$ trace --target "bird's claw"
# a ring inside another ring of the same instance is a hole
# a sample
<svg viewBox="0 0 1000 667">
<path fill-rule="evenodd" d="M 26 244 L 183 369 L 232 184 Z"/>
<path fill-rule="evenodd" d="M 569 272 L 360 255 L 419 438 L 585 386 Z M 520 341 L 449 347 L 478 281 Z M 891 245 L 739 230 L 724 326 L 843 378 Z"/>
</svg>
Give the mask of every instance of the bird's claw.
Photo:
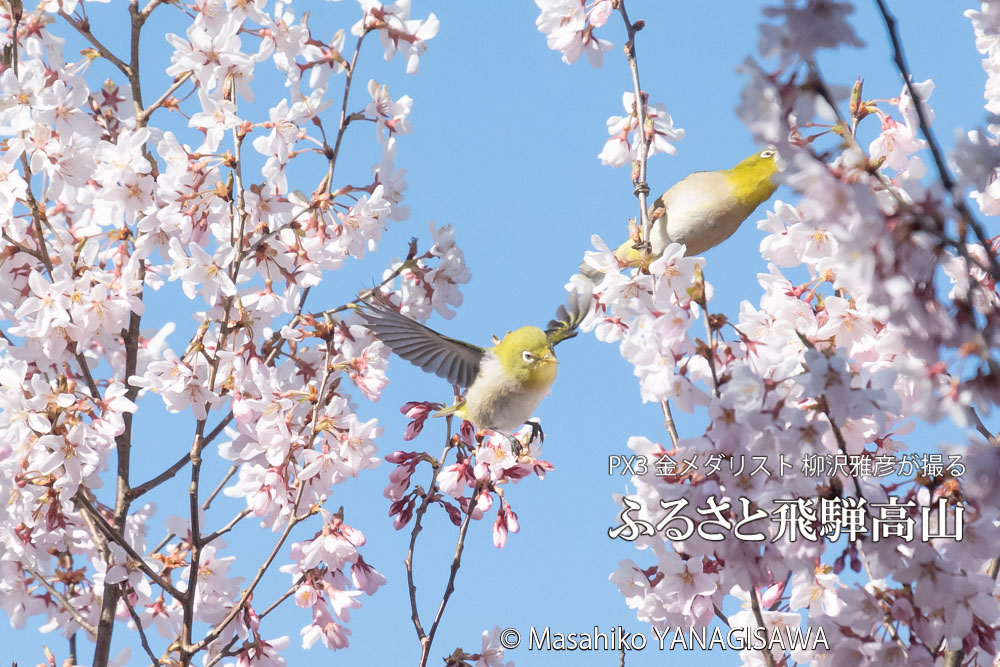
<svg viewBox="0 0 1000 667">
<path fill-rule="evenodd" d="M 513 435 L 509 433 L 504 433 L 508 440 L 511 446 L 511 450 L 515 458 L 519 458 L 523 447 L 519 439 Z"/>
<path fill-rule="evenodd" d="M 537 438 L 541 444 L 544 442 L 544 433 L 541 426 L 538 422 L 534 421 L 530 421 L 525 423 L 529 426 L 531 431 L 530 436 L 529 443 L 534 441 Z"/>
</svg>

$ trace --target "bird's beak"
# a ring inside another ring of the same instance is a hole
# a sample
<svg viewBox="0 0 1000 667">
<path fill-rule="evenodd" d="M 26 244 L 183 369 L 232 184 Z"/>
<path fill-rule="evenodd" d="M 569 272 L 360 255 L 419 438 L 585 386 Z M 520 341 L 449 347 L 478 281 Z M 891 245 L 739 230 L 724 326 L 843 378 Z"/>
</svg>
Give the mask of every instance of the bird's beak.
<svg viewBox="0 0 1000 667">
<path fill-rule="evenodd" d="M 548 352 L 542 357 L 542 361 L 546 363 L 559 363 L 553 352 Z"/>
</svg>

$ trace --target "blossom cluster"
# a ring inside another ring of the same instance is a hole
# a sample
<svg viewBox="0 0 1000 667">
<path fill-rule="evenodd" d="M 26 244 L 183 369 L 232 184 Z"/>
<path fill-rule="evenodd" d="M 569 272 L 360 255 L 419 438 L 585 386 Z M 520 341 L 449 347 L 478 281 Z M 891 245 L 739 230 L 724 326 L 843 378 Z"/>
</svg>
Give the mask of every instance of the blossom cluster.
<svg viewBox="0 0 1000 667">
<path fill-rule="evenodd" d="M 789 540 L 771 529 L 762 543 L 707 539 L 696 532 L 682 541 L 654 531 L 634 535 L 645 564 L 625 559 L 611 577 L 639 619 L 656 627 L 707 627 L 731 595 L 744 607 L 722 621 L 732 627 L 822 627 L 831 640 L 829 649 L 740 653 L 745 665 L 782 664 L 783 659 L 820 664 L 932 664 L 947 652 L 969 661 L 993 662 L 1000 621 L 996 577 L 1000 556 L 1000 513 L 995 492 L 1000 450 L 981 420 L 1000 404 L 1000 309 L 998 244 L 960 203 L 962 187 L 970 187 L 982 213 L 994 213 L 997 160 L 996 122 L 960 141 L 952 157 L 961 179 L 955 188 L 938 160 L 928 163 L 931 82 L 910 82 L 892 99 L 865 100 L 859 80 L 849 100 L 838 99 L 813 66 L 819 50 L 861 44 L 849 21 L 853 4 L 831 0 L 789 1 L 764 9 L 760 53 L 778 64 L 770 69 L 750 58 L 742 68 L 749 77 L 738 113 L 759 142 L 776 145 L 782 164 L 779 180 L 799 196 L 796 205 L 778 201 L 757 226 L 766 233 L 759 249 L 769 268 L 758 276 L 759 302 L 743 301 L 737 317 L 710 313 L 712 266 L 674 243 L 645 268 L 623 268 L 598 236 L 584 261 L 595 277 L 598 306 L 582 328 L 615 345 L 634 368 L 643 401 L 661 403 L 671 428 L 670 408 L 707 413 L 705 430 L 661 444 L 645 436 L 631 436 L 627 446 L 646 461 L 746 456 L 772 462 L 810 457 L 889 457 L 918 444 L 920 424 L 945 419 L 970 432 L 966 458 L 971 473 L 960 479 L 949 473 L 888 479 L 857 476 L 842 467 L 820 476 L 804 474 L 799 465 L 774 476 L 755 476 L 723 466 L 710 476 L 694 469 L 679 475 L 659 475 L 650 467 L 631 476 L 634 492 L 616 499 L 640 525 L 655 525 L 666 507 L 731 506 L 749 498 L 745 512 L 775 513 L 791 498 L 815 502 L 837 497 L 871 508 L 898 497 L 919 534 L 940 535 L 933 522 L 963 520 L 964 539 L 872 540 L 860 534 L 831 543 Z M 982 12 L 969 12 L 988 74 L 987 109 L 996 112 L 1000 14 L 996 2 L 984 2 Z M 592 280 L 578 274 L 569 287 L 587 289 Z M 704 519 L 685 508 L 683 519 L 696 526 Z M 824 150 L 825 133 L 837 140 Z M 704 334 L 692 328 L 703 319 Z"/>
<path fill-rule="evenodd" d="M 148 659 L 188 665 L 192 659 L 279 666 L 288 637 L 266 639 L 266 616 L 285 598 L 305 609 L 301 644 L 342 648 L 348 644 L 348 613 L 386 580 L 361 554 L 366 538 L 339 513 L 323 508 L 336 485 L 380 464 L 375 442 L 382 429 L 355 400 L 377 401 L 385 385 L 388 350 L 371 336 L 350 304 L 322 311 L 306 299 L 330 273 L 376 249 L 388 223 L 407 219 L 405 170 L 395 167 L 399 138 L 410 132 L 412 100 L 371 79 L 360 105 L 351 94 L 363 39 L 379 37 L 387 61 L 400 54 L 411 74 L 439 28 L 436 17 L 410 18 L 409 1 L 360 0 L 360 18 L 346 30 L 318 35 L 291 4 L 224 0 L 96 6 L 69 0 L 45 0 L 32 9 L 12 2 L 0 9 L 4 54 L 0 69 L 0 231 L 0 405 L 0 494 L 7 509 L 0 523 L 0 604 L 17 628 L 40 616 L 45 631 L 85 634 L 96 642 L 95 665 L 106 665 L 115 622 L 141 632 Z M 469 273 L 451 227 L 428 225 L 433 246 L 421 254 L 415 240 L 405 258 L 392 261 L 378 289 L 418 320 L 458 305 Z M 255 521 L 273 532 L 273 555 L 288 577 L 290 593 L 267 608 L 253 597 L 266 566 L 252 580 L 242 578 L 222 536 Z M 185 343 L 169 345 L 173 322 L 151 329 L 142 316 L 157 290 L 186 305 L 198 326 Z M 369 181 L 350 185 L 335 173 L 342 139 L 349 130 L 368 137 L 375 158 Z M 143 89 L 139 75 L 139 33 L 170 55 L 163 90 Z M 157 506 L 147 495 L 162 486 L 183 493 L 191 514 L 162 522 L 167 538 L 151 540 Z M 138 479 L 129 462 L 156 437 L 177 461 L 146 481 Z M 189 432 L 176 428 L 152 432 L 132 416 L 157 402 L 166 412 L 191 414 Z M 209 508 L 216 485 L 245 508 L 229 518 Z M 184 34 L 149 34 L 161 12 Z M 111 38 L 114 24 L 132 26 L 125 49 Z M 316 523 L 311 537 L 286 545 L 290 531 Z M 114 660 L 130 661 L 128 648 Z"/>
<path fill-rule="evenodd" d="M 479 521 L 493 508 L 495 496 L 499 503 L 492 529 L 494 545 L 499 549 L 505 546 L 509 533 L 520 532 L 518 518 L 504 492 L 505 487 L 533 474 L 542 479 L 554 466 L 541 458 L 541 436 L 537 425 L 529 424 L 510 434 L 487 430 L 476 431 L 470 422 L 462 421 L 458 432 L 449 436 L 445 449 L 439 460 L 426 453 L 397 451 L 385 457 L 387 462 L 397 464 L 383 493 L 391 501 L 390 512 L 397 530 L 405 527 L 417 513 L 418 518 L 431 504 L 440 504 L 456 527 L 462 525 L 464 516 Z M 400 409 L 411 421 L 403 438 L 408 440 L 416 437 L 432 410 L 440 408 L 439 403 L 409 402 Z M 434 471 L 428 492 L 419 487 L 410 489 L 411 479 L 421 463 L 429 463 Z M 456 463 L 445 464 L 452 449 L 456 452 Z"/>
</svg>

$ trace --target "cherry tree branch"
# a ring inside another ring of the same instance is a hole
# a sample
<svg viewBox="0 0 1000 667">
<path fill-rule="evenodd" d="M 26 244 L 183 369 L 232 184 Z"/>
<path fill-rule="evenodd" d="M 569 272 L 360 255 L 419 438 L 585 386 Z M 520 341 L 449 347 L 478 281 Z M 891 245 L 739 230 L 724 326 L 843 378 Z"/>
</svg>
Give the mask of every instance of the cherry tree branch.
<svg viewBox="0 0 1000 667">
<path fill-rule="evenodd" d="M 446 419 L 446 443 L 441 455 L 432 468 L 432 474 L 428 490 L 424 494 L 420 505 L 417 509 L 414 516 L 414 525 L 411 532 L 408 551 L 404 563 L 407 576 L 407 581 L 411 611 L 411 619 L 417 634 L 418 640 L 423 648 L 426 636 L 419 617 L 416 587 L 413 574 L 413 562 L 417 538 L 422 529 L 422 520 L 437 490 L 437 477 L 444 464 L 447 456 L 453 447 L 451 434 L 452 418 L 450 414 Z"/>
<path fill-rule="evenodd" d="M 352 83 L 362 43 L 368 32 L 366 31 L 358 37 L 350 64 L 345 73 L 346 78 L 339 119 L 338 131 L 334 146 L 329 153 L 329 163 L 327 175 L 327 188 L 332 188 L 332 179 L 344 134 L 352 119 L 346 111 Z"/>
<path fill-rule="evenodd" d="M 947 166 L 940 144 L 932 131 L 920 98 L 912 82 L 912 75 L 907 64 L 904 51 L 898 33 L 897 23 L 883 0 L 875 0 L 877 6 L 885 24 L 893 50 L 893 60 L 913 101 L 921 131 L 927 142 L 942 184 L 951 196 L 953 208 L 957 211 L 963 223 L 971 229 L 986 252 L 989 265 L 988 270 L 994 281 L 1000 282 L 1000 264 L 982 225 L 973 215 Z M 964 231 L 959 229 L 958 240 L 964 245 Z"/>
<path fill-rule="evenodd" d="M 646 178 L 649 141 L 646 131 L 647 118 L 645 101 L 643 98 L 639 75 L 638 63 L 635 46 L 635 35 L 642 27 L 641 22 L 633 23 L 629 18 L 624 0 L 617 0 L 617 8 L 624 22 L 628 37 L 625 47 L 625 52 L 632 76 L 634 97 L 639 128 L 639 147 L 638 172 L 634 193 L 638 199 L 640 224 L 642 231 L 643 257 L 647 255 L 650 249 L 651 219 L 648 213 L 647 197 L 650 191 Z"/>
<path fill-rule="evenodd" d="M 82 22 L 60 9 L 57 13 L 98 51 L 102 57 L 110 62 L 128 78 L 131 78 L 131 71 L 129 65 L 113 54 L 90 30 L 88 23 Z"/>
<path fill-rule="evenodd" d="M 244 508 L 235 515 L 226 525 L 210 534 L 202 538 L 203 544 L 209 544 L 223 535 L 229 532 L 242 520 L 254 512 L 248 508 Z"/>
<path fill-rule="evenodd" d="M 171 582 L 150 567 L 141 556 L 115 527 L 108 523 L 106 519 L 90 503 L 83 495 L 79 493 L 74 497 L 77 505 L 85 511 L 93 520 L 96 526 L 107 539 L 119 545 L 134 562 L 135 566 L 173 597 L 182 601 L 186 596 L 173 586 Z"/>
<path fill-rule="evenodd" d="M 259 567 L 253 579 L 243 592 L 239 600 L 229 611 L 223 619 L 219 622 L 196 644 L 192 645 L 186 644 L 182 647 L 181 652 L 185 662 L 190 663 L 190 657 L 202 650 L 219 636 L 228 624 L 234 620 L 247 605 L 254 591 L 271 565 L 293 529 L 301 522 L 314 513 L 311 508 L 305 515 L 297 515 L 298 507 L 304 493 L 305 485 L 301 480 L 298 484 L 298 490 L 288 519 L 282 533 L 265 560 Z"/>
<path fill-rule="evenodd" d="M 454 585 L 458 570 L 460 569 L 465 540 L 478 497 L 483 487 L 483 482 L 477 482 L 469 502 L 456 544 L 455 553 L 450 568 L 448 581 L 440 604 L 429 631 L 422 642 L 422 652 L 419 667 L 426 667 L 432 643 L 450 597 L 455 589 Z"/>
<path fill-rule="evenodd" d="M 128 587 L 126 581 L 119 585 L 122 587 L 121 598 L 126 606 L 140 636 L 140 642 L 144 650 L 151 660 L 154 666 L 159 667 L 161 664 L 160 660 L 154 654 L 149 643 L 143 627 L 141 619 L 135 610 L 129 598 L 130 587 Z"/>
<path fill-rule="evenodd" d="M 71 602 L 48 582 L 45 577 L 33 569 L 22 565 L 23 569 L 31 575 L 41 586 L 45 588 L 87 633 L 93 638 L 97 636 L 97 628 L 86 620 L 77 609 L 73 606 Z"/>
<path fill-rule="evenodd" d="M 258 620 L 262 620 L 267 616 L 286 600 L 293 595 L 305 578 L 301 575 L 289 588 L 263 611 L 258 614 Z M 217 655 L 205 663 L 205 667 L 212 667 L 228 657 L 231 657 L 230 651 L 239 639 L 239 636 L 234 636 Z"/>
<path fill-rule="evenodd" d="M 671 439 L 672 444 L 675 448 L 678 446 L 679 436 L 672 414 L 672 413 L 668 399 L 660 403 L 664 418 L 664 425 Z"/>
<path fill-rule="evenodd" d="M 637 174 L 633 193 L 638 199 L 642 252 L 644 259 L 651 249 L 650 239 L 652 224 L 652 220 L 649 215 L 647 200 L 650 190 L 647 180 L 647 165 L 650 142 L 646 130 L 647 121 L 645 101 L 641 89 L 635 39 L 636 33 L 643 28 L 641 21 L 634 23 L 630 20 L 624 0 L 616 0 L 617 8 L 623 20 L 627 33 L 627 41 L 625 45 L 625 52 L 632 78 L 633 90 L 639 129 L 639 154 Z M 668 401 L 662 401 L 661 406 L 664 417 L 664 424 L 674 446 L 678 444 L 679 438 Z"/>
<path fill-rule="evenodd" d="M 167 101 L 180 87 L 185 82 L 193 75 L 193 71 L 187 71 L 177 76 L 172 83 L 157 100 L 141 111 L 140 118 L 144 121 L 148 121 L 149 117 Z"/>
</svg>

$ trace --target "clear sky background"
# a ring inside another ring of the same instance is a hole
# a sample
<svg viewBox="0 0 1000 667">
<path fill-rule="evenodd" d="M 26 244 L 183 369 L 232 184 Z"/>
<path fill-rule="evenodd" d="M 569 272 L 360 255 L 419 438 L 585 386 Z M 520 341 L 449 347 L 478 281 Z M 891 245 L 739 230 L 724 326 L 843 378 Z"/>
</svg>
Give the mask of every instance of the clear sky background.
<svg viewBox="0 0 1000 667">
<path fill-rule="evenodd" d="M 390 258 L 404 255 L 409 236 L 418 236 L 422 250 L 430 246 L 427 223 L 452 224 L 473 276 L 456 319 L 434 317 L 427 324 L 451 336 L 486 345 L 491 334 L 527 324 L 544 325 L 565 298 L 564 286 L 597 232 L 612 246 L 623 240 L 626 219 L 638 213 L 628 170 L 603 167 L 596 157 L 606 138 L 606 117 L 622 114 L 621 95 L 632 86 L 622 50 L 625 32 L 617 15 L 598 35 L 615 43 L 602 68 L 564 64 L 533 25 L 538 11 L 533 2 L 470 2 L 414 0 L 413 16 L 435 12 L 442 24 L 415 76 L 405 76 L 402 60 L 385 63 L 377 39 L 367 40 L 349 110 L 361 110 L 369 100 L 364 85 L 370 77 L 387 84 L 393 97 L 411 95 L 413 133 L 400 138 L 396 166 L 407 168 L 409 221 L 391 224 L 377 253 L 328 277 L 310 311 L 339 304 L 380 274 Z M 543 455 L 556 467 L 543 482 L 532 477 L 506 490 L 522 526 L 502 551 L 492 546 L 492 512 L 471 527 L 456 590 L 434 644 L 430 665 L 460 646 L 477 653 L 482 631 L 494 625 L 519 629 L 548 626 L 557 632 L 607 631 L 619 625 L 648 634 L 607 577 L 622 559 L 633 558 L 643 567 L 653 562 L 629 544 L 606 537 L 619 512 L 611 494 L 627 491 L 627 478 L 607 475 L 608 454 L 624 454 L 630 434 L 666 440 L 659 405 L 641 405 L 636 378 L 616 347 L 585 334 L 559 348 L 560 372 L 552 394 L 537 411 L 547 434 Z M 676 156 L 656 156 L 650 161 L 648 178 L 654 197 L 690 171 L 730 167 L 758 147 L 734 112 L 745 79 L 733 71 L 756 50 L 761 3 L 741 1 L 699 2 L 630 1 L 631 18 L 647 21 L 637 39 L 642 81 L 653 102 L 665 102 L 676 125 L 687 131 Z M 320 646 L 302 652 L 298 632 L 309 612 L 288 604 L 265 623 L 265 637 L 290 634 L 289 664 L 415 665 L 420 652 L 410 618 L 404 567 L 409 530 L 394 531 L 382 491 L 393 466 L 386 464 L 334 489 L 329 507 L 345 506 L 346 521 L 366 534 L 365 556 L 390 582 L 350 615 L 351 648 L 331 656 Z M 956 126 L 971 129 L 983 124 L 983 74 L 965 9 L 979 3 L 930 0 L 893 0 L 889 5 L 897 15 L 915 80 L 934 79 L 935 128 L 946 147 L 952 145 Z M 445 423 L 431 421 L 414 443 L 400 440 L 406 423 L 397 408 L 408 400 L 448 400 L 448 383 L 394 358 L 388 371 L 392 382 L 376 406 L 359 399 L 361 417 L 377 416 L 386 429 L 379 442 L 380 456 L 398 449 L 441 452 Z M 820 65 L 828 81 L 845 85 L 864 75 L 866 99 L 895 97 L 902 89 L 873 2 L 861 2 L 852 24 L 868 48 L 820 53 Z M 763 235 L 753 223 L 764 216 L 766 204 L 729 241 L 707 254 L 706 278 L 716 287 L 712 310 L 736 318 L 740 301 L 760 299 L 756 276 L 767 267 L 757 251 Z M 422 619 L 429 625 L 443 590 L 457 533 L 442 511 L 431 510 L 420 538 L 416 562 Z M 148 470 L 178 457 L 189 445 L 194 422 L 189 412 L 165 420 L 146 404 L 136 423 Z M 362 182 L 378 156 L 369 125 L 352 126 L 337 173 L 346 181 Z M 173 283 L 167 291 L 149 296 L 148 325 L 176 319 L 175 348 L 183 345 L 196 326 Z M 227 539 L 248 579 L 276 537 L 249 523 Z M 617 665 L 614 652 L 532 654 L 523 648 L 507 653 L 519 665 Z M 0 663 L 35 664 L 41 658 L 35 636 L 16 633 L 0 627 Z M 351 26 L 360 14 L 356 2 L 295 4 L 312 10 L 312 24 Z M 275 571 L 254 598 L 259 610 L 289 585 L 289 577 Z M 927 427 L 908 439 L 927 448 L 939 440 L 962 441 L 960 432 Z M 174 501 L 186 486 L 182 479 L 158 496 L 159 517 L 185 510 Z M 684 654 L 691 664 L 737 664 L 737 654 Z M 649 648 L 628 658 L 629 667 L 679 659 Z M 682 437 L 701 433 L 705 417 L 675 414 Z M 238 505 L 223 499 L 212 517 L 220 525 Z M 148 91 L 158 91 L 161 67 L 147 65 Z M 152 63 L 168 52 L 162 43 L 146 39 Z M 63 658 L 66 642 L 53 634 L 45 640 Z M 81 641 L 81 660 L 90 661 L 91 646 Z M 314 531 L 309 523 L 295 534 L 300 540 Z M 412 481 L 427 486 L 426 466 Z M 133 651 L 132 665 L 142 663 L 142 651 Z M 782 188 L 774 199 L 795 200 Z M 126 634 L 118 627 L 116 647 Z"/>
</svg>

